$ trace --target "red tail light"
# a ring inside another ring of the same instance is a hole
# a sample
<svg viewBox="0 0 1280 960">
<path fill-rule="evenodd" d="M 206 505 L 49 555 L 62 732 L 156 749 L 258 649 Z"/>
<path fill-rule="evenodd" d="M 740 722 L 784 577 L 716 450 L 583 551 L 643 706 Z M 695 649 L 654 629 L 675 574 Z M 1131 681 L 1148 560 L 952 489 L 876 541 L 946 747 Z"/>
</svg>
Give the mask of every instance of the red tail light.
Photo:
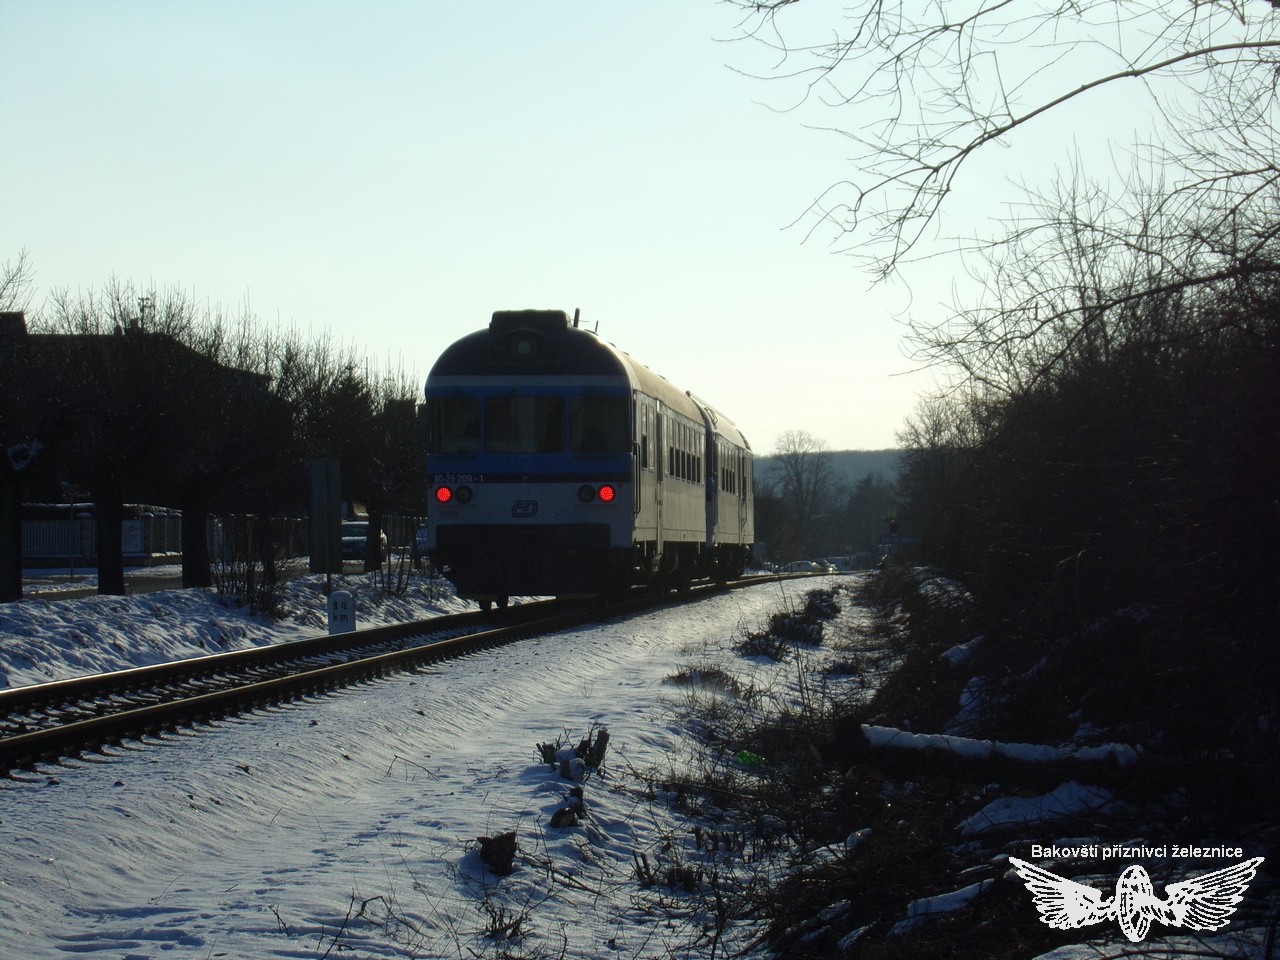
<svg viewBox="0 0 1280 960">
<path fill-rule="evenodd" d="M 616 488 L 612 485 L 606 484 L 600 487 L 598 491 L 598 495 L 601 501 L 607 503 L 612 502 L 615 498 L 617 494 Z"/>
<path fill-rule="evenodd" d="M 444 504 L 450 502 L 453 498 L 453 492 L 451 488 L 447 486 L 441 486 L 436 488 L 434 496 L 438 503 Z"/>
</svg>

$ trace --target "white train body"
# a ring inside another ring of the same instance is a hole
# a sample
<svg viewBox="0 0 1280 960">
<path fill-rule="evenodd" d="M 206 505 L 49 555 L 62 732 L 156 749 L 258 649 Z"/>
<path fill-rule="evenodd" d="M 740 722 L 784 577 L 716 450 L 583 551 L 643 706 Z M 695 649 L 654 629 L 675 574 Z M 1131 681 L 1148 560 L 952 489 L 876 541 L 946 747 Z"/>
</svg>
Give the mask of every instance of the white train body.
<svg viewBox="0 0 1280 960">
<path fill-rule="evenodd" d="M 615 592 L 638 582 L 678 588 L 696 579 L 733 577 L 743 569 L 754 538 L 751 448 L 734 423 L 556 311 L 495 312 L 491 326 L 451 344 L 434 365 L 426 383 L 429 453 L 428 551 L 464 595 L 486 603 L 513 595 L 576 595 Z"/>
</svg>

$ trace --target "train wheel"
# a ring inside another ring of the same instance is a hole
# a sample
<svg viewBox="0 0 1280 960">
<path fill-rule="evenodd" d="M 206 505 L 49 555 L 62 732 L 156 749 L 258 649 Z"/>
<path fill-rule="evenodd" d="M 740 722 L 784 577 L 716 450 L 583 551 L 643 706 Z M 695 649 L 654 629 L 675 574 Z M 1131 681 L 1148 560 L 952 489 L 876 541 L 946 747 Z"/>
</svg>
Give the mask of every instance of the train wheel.
<svg viewBox="0 0 1280 960">
<path fill-rule="evenodd" d="M 695 572 L 694 565 L 688 556 L 682 554 L 673 573 L 673 586 L 678 596 L 686 596 L 690 593 Z"/>
<path fill-rule="evenodd" d="M 721 557 L 716 557 L 711 562 L 711 578 L 717 585 L 724 586 L 731 577 L 731 572 L 727 563 Z"/>
<path fill-rule="evenodd" d="M 487 612 L 492 609 L 493 601 L 488 599 L 486 599 L 477 601 L 480 611 Z"/>
<path fill-rule="evenodd" d="M 499 609 L 506 609 L 509 603 L 509 597 L 504 595 L 497 597 L 496 604 Z"/>
</svg>

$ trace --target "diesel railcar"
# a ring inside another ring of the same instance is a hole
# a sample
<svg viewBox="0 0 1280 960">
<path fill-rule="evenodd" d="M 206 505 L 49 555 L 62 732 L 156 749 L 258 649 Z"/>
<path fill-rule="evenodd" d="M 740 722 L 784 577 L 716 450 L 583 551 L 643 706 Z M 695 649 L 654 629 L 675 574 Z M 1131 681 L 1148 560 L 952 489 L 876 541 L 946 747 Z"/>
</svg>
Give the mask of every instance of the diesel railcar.
<svg viewBox="0 0 1280 960">
<path fill-rule="evenodd" d="M 698 579 L 738 576 L 748 559 L 754 536 L 752 450 L 733 422 L 587 330 L 562 311 L 524 310 L 494 312 L 490 325 L 449 345 L 432 367 L 425 386 L 429 490 L 427 548 L 433 563 L 451 579 L 460 595 L 488 607 L 514 595 L 581 596 L 617 593 L 636 584 L 679 589 Z"/>
</svg>

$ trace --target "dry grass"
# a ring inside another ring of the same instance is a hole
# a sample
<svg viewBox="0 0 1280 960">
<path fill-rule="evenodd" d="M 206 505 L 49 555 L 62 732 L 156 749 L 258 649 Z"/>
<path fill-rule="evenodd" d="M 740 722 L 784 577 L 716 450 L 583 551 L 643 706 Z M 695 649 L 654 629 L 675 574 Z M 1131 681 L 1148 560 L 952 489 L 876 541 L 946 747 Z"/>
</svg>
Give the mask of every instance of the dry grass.
<svg viewBox="0 0 1280 960">
<path fill-rule="evenodd" d="M 672 680 L 691 690 L 687 710 L 704 736 L 705 752 L 689 769 L 668 772 L 655 791 L 690 814 L 694 843 L 681 867 L 703 862 L 714 849 L 718 889 L 734 896 L 729 917 L 767 919 L 760 938 L 780 958 L 857 957 L 1022 958 L 1082 939 L 1079 931 L 1054 931 L 1041 922 L 1022 884 L 1006 877 L 1005 855 L 1021 852 L 1026 838 L 1013 831 L 963 839 L 956 829 L 961 820 L 994 799 L 1044 791 L 920 774 L 893 776 L 866 757 L 851 763 L 841 740 L 862 723 L 875 722 L 922 731 L 941 731 L 957 711 L 960 692 L 976 670 L 993 676 L 991 708 L 980 719 L 994 733 L 1043 734 L 1043 743 L 1063 742 L 1063 727 L 1078 724 L 1080 691 L 1091 689 L 1081 677 L 1055 677 L 1050 644 L 1031 644 L 1001 670 L 984 643 L 974 645 L 960 667 L 943 654 L 975 638 L 978 620 L 974 605 L 960 590 L 925 571 L 893 567 L 868 580 L 859 601 L 874 611 L 854 636 L 827 635 L 824 646 L 840 650 L 831 660 L 878 674 L 866 697 L 836 697 L 816 679 L 800 685 L 799 697 L 751 696 L 749 711 L 736 699 L 741 686 L 725 668 L 700 667 Z M 1055 837 L 1109 831 L 1127 838 L 1158 836 L 1177 817 L 1198 835 L 1220 835 L 1227 825 L 1272 844 L 1280 830 L 1220 816 L 1226 809 L 1197 806 L 1187 793 L 1158 797 L 1134 788 L 1120 813 L 1045 827 Z M 806 610 L 821 616 L 823 601 L 769 619 L 782 635 L 770 633 L 739 648 L 746 655 L 776 644 L 789 664 L 808 646 L 795 640 Z M 971 903 L 925 923 L 903 924 L 913 902 L 986 882 Z M 655 885 L 669 885 L 697 875 L 654 868 L 645 873 Z"/>
</svg>

